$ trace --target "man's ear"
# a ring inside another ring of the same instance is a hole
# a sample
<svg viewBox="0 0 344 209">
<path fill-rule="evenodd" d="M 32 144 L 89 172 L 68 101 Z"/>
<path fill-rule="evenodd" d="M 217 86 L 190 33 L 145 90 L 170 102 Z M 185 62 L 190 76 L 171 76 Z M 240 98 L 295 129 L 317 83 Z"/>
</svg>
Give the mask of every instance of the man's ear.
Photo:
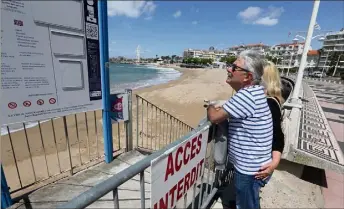
<svg viewBox="0 0 344 209">
<path fill-rule="evenodd" d="M 253 76 L 251 72 L 247 72 L 249 73 L 246 73 L 246 79 L 245 77 L 244 81 L 248 81 L 253 80 Z"/>
</svg>

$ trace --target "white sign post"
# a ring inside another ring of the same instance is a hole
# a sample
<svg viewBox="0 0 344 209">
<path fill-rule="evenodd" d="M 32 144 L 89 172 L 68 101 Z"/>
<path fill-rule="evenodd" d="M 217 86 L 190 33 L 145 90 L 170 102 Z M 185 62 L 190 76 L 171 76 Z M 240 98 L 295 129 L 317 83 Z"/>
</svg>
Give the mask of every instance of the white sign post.
<svg viewBox="0 0 344 209">
<path fill-rule="evenodd" d="M 82 112 L 101 108 L 101 87 L 99 49 L 99 38 L 97 0 L 57 1 L 12 1 L 3 0 L 1 6 L 1 117 L 1 125 L 22 122 L 40 120 L 69 114 L 77 112 Z"/>
<path fill-rule="evenodd" d="M 206 152 L 208 139 L 209 127 L 205 130 L 203 130 L 196 133 L 184 142 L 169 150 L 151 162 L 151 209 L 173 208 L 181 201 L 183 196 L 188 192 L 203 174 L 204 170 Z"/>
</svg>

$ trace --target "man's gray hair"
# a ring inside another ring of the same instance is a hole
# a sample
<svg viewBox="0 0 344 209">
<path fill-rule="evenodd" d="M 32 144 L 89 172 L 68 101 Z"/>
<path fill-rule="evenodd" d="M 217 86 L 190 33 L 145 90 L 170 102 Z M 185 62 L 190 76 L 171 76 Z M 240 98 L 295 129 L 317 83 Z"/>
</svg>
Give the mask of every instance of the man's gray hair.
<svg viewBox="0 0 344 209">
<path fill-rule="evenodd" d="M 253 76 L 253 83 L 257 84 L 261 82 L 261 78 L 264 72 L 264 67 L 265 61 L 263 57 L 259 52 L 251 50 L 245 50 L 240 53 L 238 57 L 239 58 L 244 60 L 244 68 L 252 72 Z"/>
</svg>

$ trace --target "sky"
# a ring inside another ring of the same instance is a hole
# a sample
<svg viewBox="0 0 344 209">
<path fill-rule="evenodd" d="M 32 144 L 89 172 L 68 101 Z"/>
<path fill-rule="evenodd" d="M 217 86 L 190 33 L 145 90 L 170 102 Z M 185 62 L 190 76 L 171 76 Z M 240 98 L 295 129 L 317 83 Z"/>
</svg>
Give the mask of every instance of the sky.
<svg viewBox="0 0 344 209">
<path fill-rule="evenodd" d="M 108 1 L 109 57 L 123 56 L 130 58 L 136 57 L 135 49 L 140 45 L 141 51 L 141 57 L 145 58 L 159 56 L 175 55 L 182 56 L 183 50 L 188 48 L 197 49 L 207 49 L 212 46 L 218 49 L 223 49 L 240 44 L 252 44 L 261 42 L 268 45 L 291 42 L 297 33 L 305 38 L 313 7 L 313 1 Z M 344 27 L 344 1 L 321 1 L 317 17 L 317 23 L 321 28 L 314 31 L 314 35 L 320 34 L 327 31 L 338 31 Z M 316 38 L 311 41 L 312 50 L 321 48 L 322 44 Z"/>
</svg>

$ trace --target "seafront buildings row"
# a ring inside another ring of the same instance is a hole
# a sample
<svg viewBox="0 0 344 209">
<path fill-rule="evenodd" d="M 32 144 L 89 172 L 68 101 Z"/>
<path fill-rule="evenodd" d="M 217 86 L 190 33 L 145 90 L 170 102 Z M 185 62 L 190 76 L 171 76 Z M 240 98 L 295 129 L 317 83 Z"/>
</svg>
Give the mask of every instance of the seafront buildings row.
<svg viewBox="0 0 344 209">
<path fill-rule="evenodd" d="M 284 43 L 278 44 L 271 46 L 261 43 L 253 44 L 244 44 L 233 46 L 223 50 L 218 50 L 211 46 L 208 50 L 188 49 L 184 50 L 183 54 L 183 58 L 210 58 L 216 61 L 220 61 L 221 57 L 230 56 L 234 56 L 238 54 L 242 51 L 250 49 L 251 50 L 259 51 L 262 55 L 269 56 L 273 57 L 277 62 L 277 66 L 281 69 L 288 69 L 298 67 L 300 63 L 303 50 L 305 42 L 300 42 L 296 37 L 291 43 Z M 312 68 L 317 67 L 326 71 L 330 66 L 331 61 L 329 58 L 333 52 L 338 52 L 340 55 L 343 54 L 338 61 L 338 69 L 344 70 L 344 29 L 339 30 L 341 31 L 327 33 L 322 39 L 323 45 L 321 50 L 317 50 L 309 49 L 307 56 L 307 68 Z"/>
</svg>

